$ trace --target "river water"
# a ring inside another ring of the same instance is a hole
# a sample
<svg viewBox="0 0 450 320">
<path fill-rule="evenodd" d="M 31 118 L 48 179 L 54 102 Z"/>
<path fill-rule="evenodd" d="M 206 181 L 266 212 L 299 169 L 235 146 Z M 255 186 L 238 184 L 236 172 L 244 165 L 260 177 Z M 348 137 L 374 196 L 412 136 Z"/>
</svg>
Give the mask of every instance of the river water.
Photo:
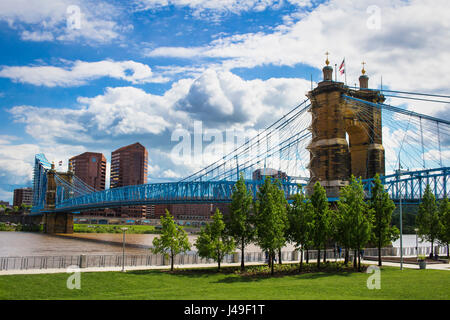
<svg viewBox="0 0 450 320">
<path fill-rule="evenodd" d="M 101 254 L 122 254 L 122 248 L 123 234 L 91 234 L 54 235 L 26 232 L 0 232 L 0 257 L 15 256 L 65 256 L 86 254 L 90 255 Z M 154 238 L 159 235 L 145 234 L 126 234 L 126 254 L 148 254 Z M 416 239 L 415 235 L 403 235 L 403 247 L 415 247 L 416 243 Z M 259 252 L 261 251 L 256 245 L 250 245 L 246 247 L 247 252 Z M 196 239 L 196 235 L 189 235 L 189 241 L 193 245 Z M 419 237 L 419 247 L 428 247 L 430 243 L 426 242 L 421 243 Z M 283 250 L 290 251 L 294 250 L 293 245 L 287 245 Z M 400 241 L 398 240 L 393 243 L 394 247 L 400 247 Z"/>
</svg>

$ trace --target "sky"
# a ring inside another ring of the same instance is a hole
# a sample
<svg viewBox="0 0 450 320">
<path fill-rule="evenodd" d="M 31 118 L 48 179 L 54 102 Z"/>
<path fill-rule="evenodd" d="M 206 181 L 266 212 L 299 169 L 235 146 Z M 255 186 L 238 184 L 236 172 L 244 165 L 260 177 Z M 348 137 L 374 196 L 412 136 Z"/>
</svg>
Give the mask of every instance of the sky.
<svg viewBox="0 0 450 320">
<path fill-rule="evenodd" d="M 305 99 L 306 92 L 322 78 L 322 70 L 328 51 L 331 65 L 340 64 L 345 56 L 348 85 L 357 83 L 364 60 L 371 88 L 383 87 L 398 90 L 447 94 L 450 81 L 450 28 L 448 0 L 328 0 L 132 0 L 128 1 L 78 0 L 1 0 L 0 5 L 0 200 L 12 201 L 12 189 L 31 185 L 34 155 L 43 152 L 49 160 L 67 166 L 68 159 L 85 151 L 102 152 L 109 162 L 112 150 L 140 141 L 149 151 L 149 182 L 175 181 L 204 166 L 203 161 L 175 165 L 170 155 L 175 144 L 173 133 L 180 129 L 191 131 L 196 121 L 201 121 L 204 130 L 233 130 L 250 134 L 264 128 Z M 391 102 L 414 111 L 449 119 L 448 105 L 410 104 Z M 213 154 L 203 160 L 215 160 Z"/>
</svg>

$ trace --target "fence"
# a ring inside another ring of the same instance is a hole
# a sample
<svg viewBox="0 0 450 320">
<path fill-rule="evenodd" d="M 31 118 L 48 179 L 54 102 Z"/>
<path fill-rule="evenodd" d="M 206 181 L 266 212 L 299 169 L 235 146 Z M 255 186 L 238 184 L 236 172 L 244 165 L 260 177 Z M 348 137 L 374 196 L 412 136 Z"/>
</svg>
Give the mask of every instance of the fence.
<svg viewBox="0 0 450 320">
<path fill-rule="evenodd" d="M 64 269 L 75 265 L 81 268 L 106 267 L 121 267 L 123 264 L 123 255 L 77 255 L 75 256 L 39 256 L 17 257 L 0 257 L 0 271 L 5 270 L 51 269 Z M 149 254 L 144 255 L 125 255 L 125 261 L 124 265 L 128 267 L 151 266 L 165 266 L 170 264 L 170 259 L 166 259 L 163 255 Z M 173 264 L 178 265 L 215 264 L 213 260 L 199 257 L 197 253 L 188 253 L 175 256 Z M 244 258 L 244 262 L 256 262 L 267 263 L 267 258 L 264 252 L 247 252 Z M 421 254 L 427 255 L 431 252 L 431 247 L 419 247 L 417 253 L 415 247 L 407 247 L 403 249 L 403 256 Z M 288 262 L 299 261 L 300 256 L 298 251 L 286 251 L 282 253 L 282 261 Z M 241 257 L 240 253 L 225 255 L 222 263 L 237 263 L 241 261 Z M 382 256 L 400 256 L 399 248 L 382 248 Z M 340 254 L 337 250 L 331 249 L 326 251 L 327 259 L 335 259 L 342 258 L 344 254 L 343 250 Z M 378 249 L 371 248 L 364 250 L 364 256 L 378 256 Z M 315 260 L 318 256 L 318 250 L 308 250 L 308 256 L 309 260 Z M 446 254 L 446 248 L 440 246 L 438 254 Z M 319 258 L 323 259 L 325 252 L 321 250 Z M 353 251 L 349 251 L 351 258 L 353 255 Z M 306 259 L 306 250 L 304 254 L 304 259 Z"/>
</svg>

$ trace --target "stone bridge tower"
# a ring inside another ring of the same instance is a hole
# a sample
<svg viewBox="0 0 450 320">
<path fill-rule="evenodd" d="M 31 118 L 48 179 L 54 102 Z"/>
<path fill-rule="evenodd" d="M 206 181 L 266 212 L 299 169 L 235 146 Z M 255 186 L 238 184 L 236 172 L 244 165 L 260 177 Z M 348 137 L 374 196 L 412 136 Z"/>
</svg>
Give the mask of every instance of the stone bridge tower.
<svg viewBox="0 0 450 320">
<path fill-rule="evenodd" d="M 73 233 L 73 216 L 71 213 L 61 212 L 56 213 L 44 213 L 44 233 Z M 57 186 L 55 178 L 56 172 L 54 163 L 52 163 L 51 168 L 47 173 L 47 186 L 45 206 L 45 210 L 55 210 L 56 198 Z M 72 184 L 73 176 L 74 175 L 70 167 L 69 168 L 68 172 L 58 172 L 58 176 L 65 180 L 70 184 Z"/>
<path fill-rule="evenodd" d="M 384 96 L 378 91 L 368 90 L 368 77 L 363 69 L 359 79 L 360 85 L 360 90 L 353 90 L 341 83 L 332 80 L 333 70 L 327 58 L 326 65 L 323 69 L 323 81 L 313 90 L 307 94 L 311 102 L 311 109 L 312 121 L 310 129 L 312 134 L 312 140 L 308 148 L 310 152 L 310 162 L 309 167 L 311 179 L 308 188 L 309 191 L 318 180 L 326 190 L 328 198 L 338 197 L 340 188 L 348 184 L 351 175 L 364 179 L 374 177 L 376 173 L 385 174 L 385 154 L 382 142 L 382 125 L 381 110 L 376 108 L 359 106 L 344 99 L 343 95 L 349 96 L 376 103 L 385 101 Z"/>
</svg>

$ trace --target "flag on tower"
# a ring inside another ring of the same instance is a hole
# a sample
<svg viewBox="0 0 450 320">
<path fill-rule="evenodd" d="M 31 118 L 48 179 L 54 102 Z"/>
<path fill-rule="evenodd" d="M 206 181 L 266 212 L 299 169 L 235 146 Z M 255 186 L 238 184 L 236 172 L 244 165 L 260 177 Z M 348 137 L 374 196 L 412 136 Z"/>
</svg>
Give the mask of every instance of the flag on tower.
<svg viewBox="0 0 450 320">
<path fill-rule="evenodd" d="M 339 69 L 341 75 L 345 73 L 345 57 L 341 64 L 339 68 Z"/>
</svg>

